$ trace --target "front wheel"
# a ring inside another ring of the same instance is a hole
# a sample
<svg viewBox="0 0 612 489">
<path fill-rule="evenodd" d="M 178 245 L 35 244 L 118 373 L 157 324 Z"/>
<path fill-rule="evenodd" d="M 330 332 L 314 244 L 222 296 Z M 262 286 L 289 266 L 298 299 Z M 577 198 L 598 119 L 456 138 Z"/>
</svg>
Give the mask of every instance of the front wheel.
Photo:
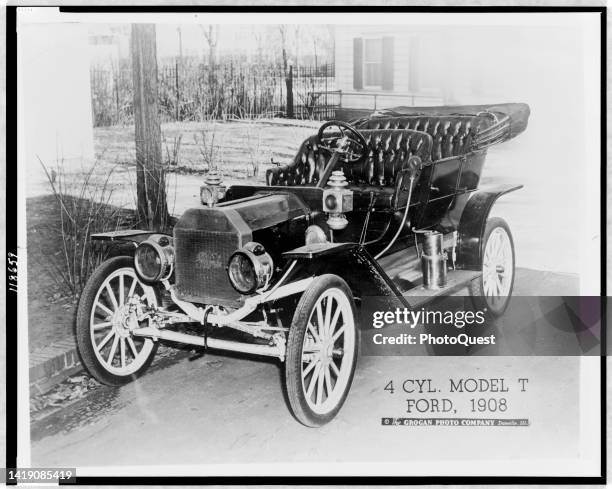
<svg viewBox="0 0 612 489">
<path fill-rule="evenodd" d="M 122 256 L 109 259 L 100 265 L 89 279 L 82 292 L 78 307 L 76 325 L 77 346 L 83 363 L 90 374 L 104 385 L 122 385 L 142 374 L 151 363 L 157 349 L 157 344 L 150 339 L 132 335 L 131 330 L 135 325 L 129 313 L 130 304 L 137 300 L 150 307 L 157 307 L 157 299 L 154 289 L 139 280 L 134 269 L 132 257 Z M 138 327 L 147 325 L 135 323 Z"/>
<path fill-rule="evenodd" d="M 486 310 L 485 315 L 491 319 L 499 317 L 504 313 L 510 301 L 513 287 L 515 268 L 515 257 L 513 240 L 508 224 L 502 218 L 492 218 L 487 221 L 482 246 L 482 276 L 473 281 L 470 287 L 470 293 L 475 309 Z"/>
<path fill-rule="evenodd" d="M 302 296 L 297 306 L 289 333 L 285 371 L 288 399 L 295 417 L 303 424 L 310 427 L 322 426 L 334 418 L 344 403 L 352 382 L 358 354 L 358 334 L 354 301 L 350 289 L 344 280 L 337 276 L 328 274 L 318 277 Z"/>
</svg>

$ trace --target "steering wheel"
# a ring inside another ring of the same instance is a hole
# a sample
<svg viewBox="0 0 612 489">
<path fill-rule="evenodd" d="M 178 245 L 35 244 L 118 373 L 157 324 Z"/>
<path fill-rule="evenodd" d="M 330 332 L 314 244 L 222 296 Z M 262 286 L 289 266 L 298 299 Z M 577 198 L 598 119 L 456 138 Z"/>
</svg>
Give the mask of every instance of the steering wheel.
<svg viewBox="0 0 612 489">
<path fill-rule="evenodd" d="M 318 131 L 317 138 L 320 147 L 338 155 L 345 163 L 354 163 L 362 159 L 368 152 L 368 146 L 366 141 L 362 134 L 355 128 L 351 125 L 345 122 L 332 120 L 323 124 Z M 340 131 L 329 132 L 325 135 L 325 131 L 331 127 L 335 127 Z"/>
</svg>

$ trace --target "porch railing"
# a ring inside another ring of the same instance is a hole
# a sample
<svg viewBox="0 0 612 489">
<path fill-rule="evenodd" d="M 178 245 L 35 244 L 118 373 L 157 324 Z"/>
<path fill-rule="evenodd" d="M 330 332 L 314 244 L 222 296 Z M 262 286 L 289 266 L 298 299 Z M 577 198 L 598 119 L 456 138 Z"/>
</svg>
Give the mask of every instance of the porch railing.
<svg viewBox="0 0 612 489">
<path fill-rule="evenodd" d="M 376 110 L 380 108 L 380 101 L 390 99 L 397 100 L 397 104 L 402 104 L 410 106 L 425 105 L 443 105 L 444 101 L 443 97 L 436 95 L 409 93 L 399 93 L 395 92 L 391 93 L 352 91 L 333 90 L 331 91 L 317 91 L 309 93 L 309 97 L 313 102 L 313 110 L 315 113 L 320 111 L 324 105 L 328 110 L 340 108 L 352 108 Z M 355 99 L 365 100 L 370 102 L 360 103 L 355 103 Z"/>
</svg>

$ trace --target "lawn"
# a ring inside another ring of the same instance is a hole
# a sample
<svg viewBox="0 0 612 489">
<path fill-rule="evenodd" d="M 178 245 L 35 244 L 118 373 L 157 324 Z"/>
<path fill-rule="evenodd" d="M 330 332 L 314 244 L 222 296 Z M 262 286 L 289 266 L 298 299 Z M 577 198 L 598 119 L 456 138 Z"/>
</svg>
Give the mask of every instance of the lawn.
<svg viewBox="0 0 612 489">
<path fill-rule="evenodd" d="M 188 173 L 206 171 L 211 164 L 218 165 L 227 177 L 236 179 L 247 178 L 262 182 L 265 176 L 265 169 L 273 165 L 272 161 L 284 164 L 290 162 L 301 142 L 316 131 L 320 122 L 278 120 L 246 120 L 226 122 L 219 121 L 167 123 L 162 125 L 162 149 L 164 161 L 169 164 L 171 170 Z M 133 165 L 135 160 L 134 126 L 115 126 L 94 128 L 95 148 L 96 157 L 106 164 L 116 163 Z"/>
<path fill-rule="evenodd" d="M 290 162 L 304 139 L 316 132 L 320 122 L 275 119 L 277 120 L 191 122 L 162 124 L 162 149 L 165 161 L 175 163 L 168 166 L 170 173 L 167 179 L 169 209 L 172 214 L 178 215 L 199 200 L 199 188 L 212 162 L 223 172 L 225 184 L 246 183 L 264 183 L 266 170 L 277 163 L 285 164 Z M 120 207 L 135 207 L 136 198 L 135 189 L 136 176 L 134 130 L 132 125 L 94 128 L 95 162 L 67 161 L 62 163 L 62 170 L 70 184 L 77 188 L 94 163 L 95 169 L 91 177 L 91 183 L 101 185 L 108 180 L 108 186 L 113 192 L 111 204 Z M 50 184 L 39 162 L 33 162 L 28 169 L 27 198 L 50 194 Z"/>
</svg>

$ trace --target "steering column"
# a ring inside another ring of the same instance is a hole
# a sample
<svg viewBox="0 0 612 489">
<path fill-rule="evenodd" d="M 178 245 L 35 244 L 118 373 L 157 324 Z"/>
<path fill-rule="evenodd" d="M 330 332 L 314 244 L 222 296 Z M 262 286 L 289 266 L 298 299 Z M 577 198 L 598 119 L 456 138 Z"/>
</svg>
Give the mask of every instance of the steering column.
<svg viewBox="0 0 612 489">
<path fill-rule="evenodd" d="M 327 225 L 333 230 L 343 230 L 348 224 L 345 213 L 353 210 L 353 192 L 346 188 L 348 183 L 342 169 L 334 170 L 339 161 L 349 164 L 358 162 L 367 154 L 368 148 L 364 138 L 352 125 L 339 121 L 329 121 L 321 126 L 318 132 L 317 137 L 320 148 L 331 152 L 331 157 L 325 168 L 317 185 L 318 188 L 323 188 L 328 185 L 323 194 L 323 211 L 328 214 Z M 331 127 L 336 127 L 337 131 L 326 134 L 326 130 Z"/>
</svg>

